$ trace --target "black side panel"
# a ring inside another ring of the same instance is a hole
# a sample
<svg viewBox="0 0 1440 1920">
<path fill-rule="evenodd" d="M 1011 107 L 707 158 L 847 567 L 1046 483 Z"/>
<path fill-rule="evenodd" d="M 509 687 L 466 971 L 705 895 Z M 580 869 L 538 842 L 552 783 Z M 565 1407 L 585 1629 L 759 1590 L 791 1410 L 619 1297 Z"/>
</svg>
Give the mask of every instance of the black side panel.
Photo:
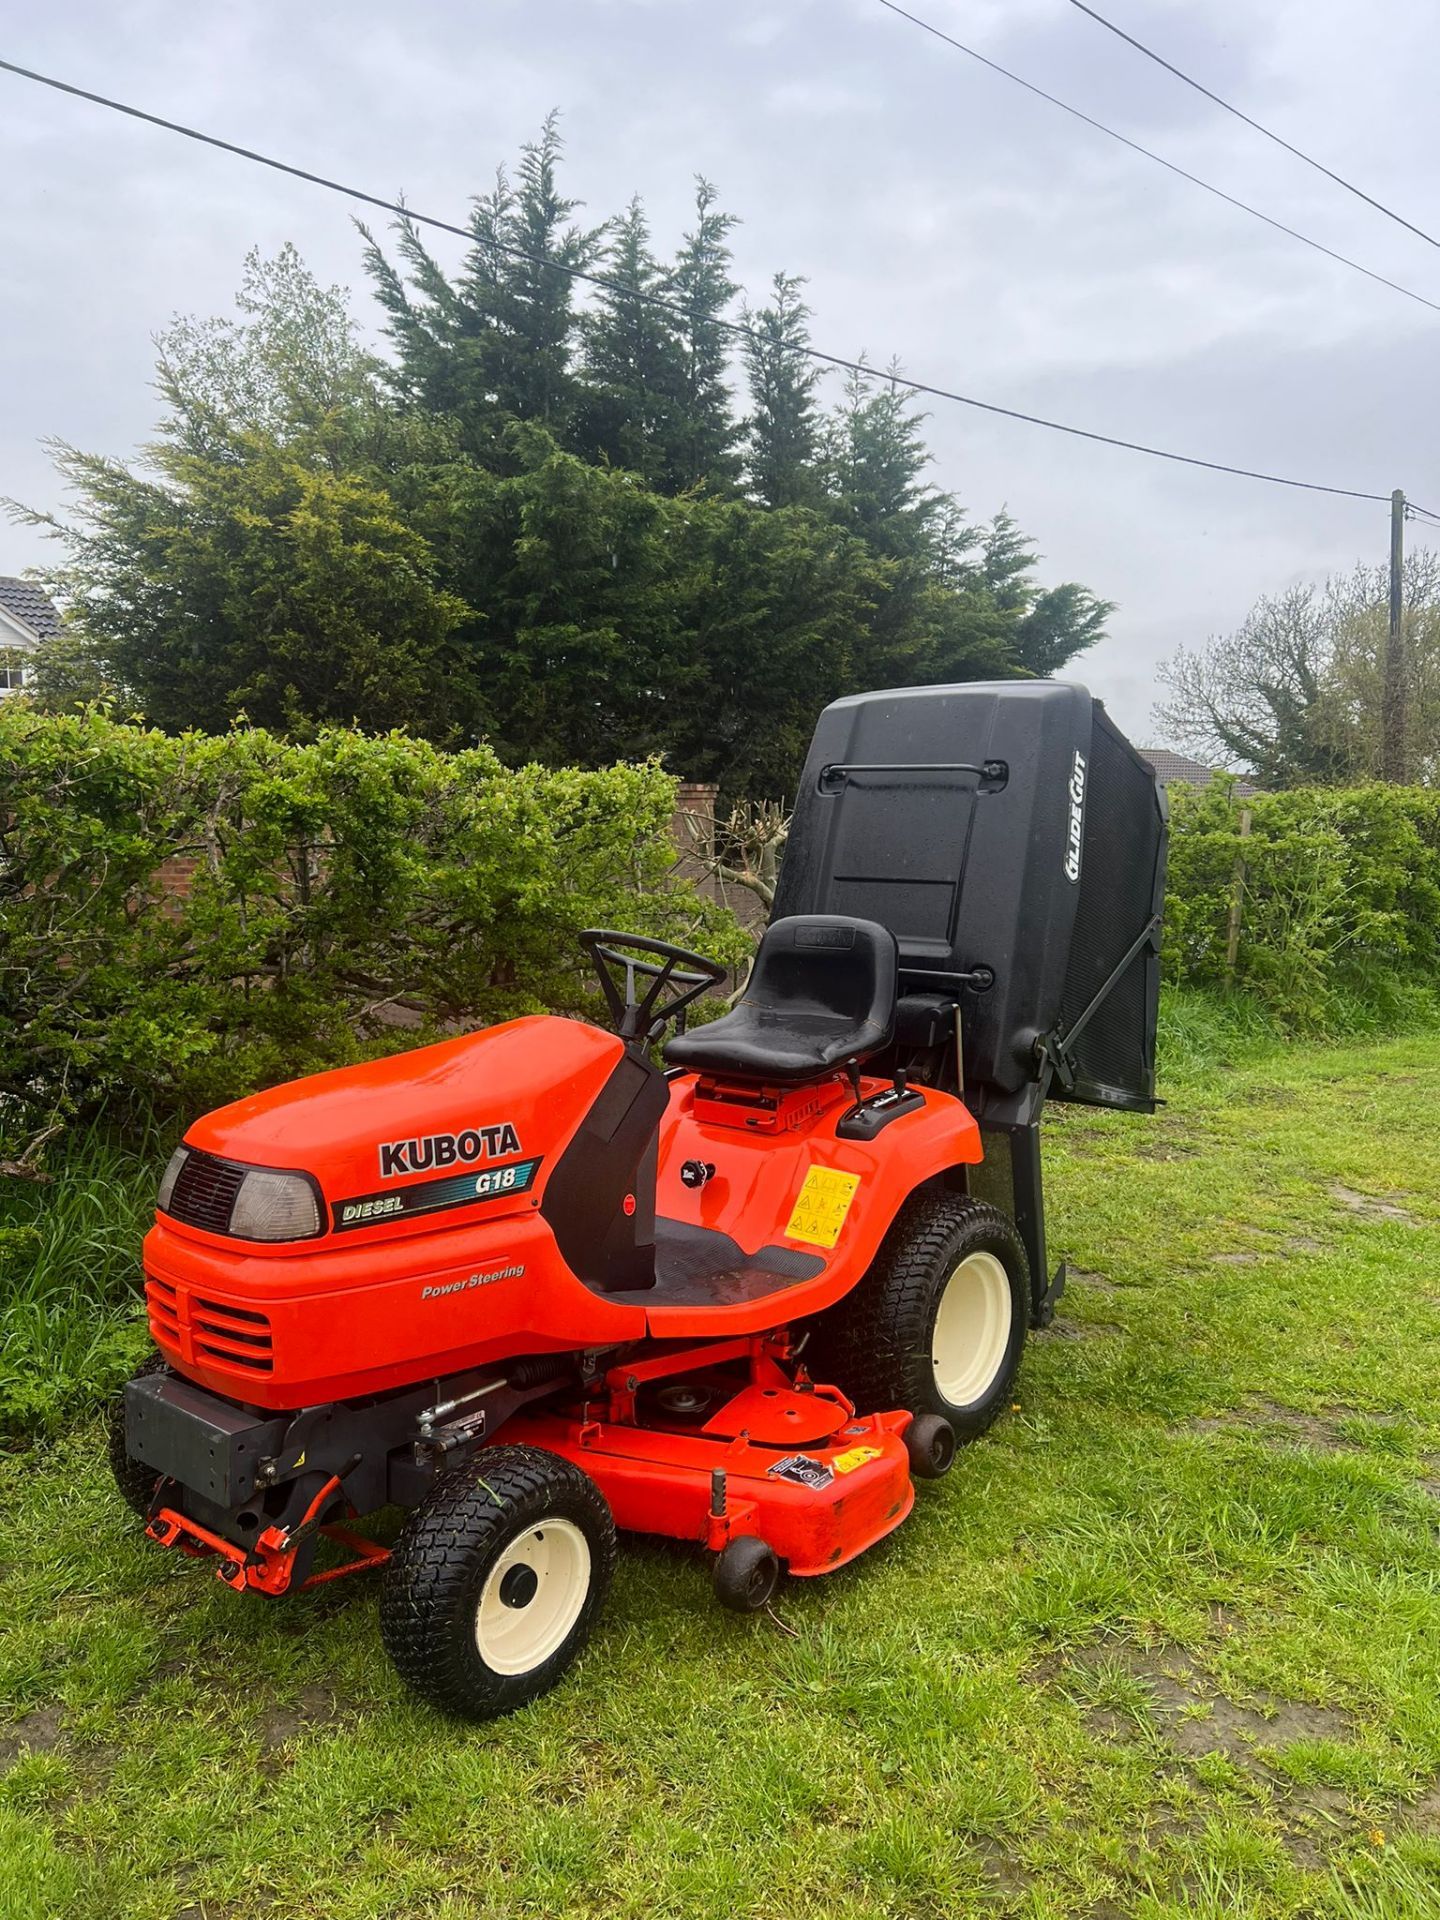
<svg viewBox="0 0 1440 1920">
<path fill-rule="evenodd" d="M 540 1208 L 568 1265 L 586 1284 L 604 1292 L 653 1286 L 655 1270 L 655 1194 L 658 1127 L 668 1101 L 667 1082 L 650 1061 L 628 1052 L 621 1059 L 550 1176 Z M 633 1213 L 623 1211 L 627 1196 L 633 1196 Z"/>
<path fill-rule="evenodd" d="M 1084 1017 L 1149 922 L 1163 909 L 1167 826 L 1165 797 L 1151 770 L 1096 705 L 1086 800 L 1079 904 L 1057 1026 L 1068 1072 L 1056 1077 L 1050 1096 L 1103 1106 L 1153 1109 L 1155 1082 L 1155 1040 L 1160 974 L 1159 929 L 1130 959 L 1088 1019 Z M 1073 1043 L 1066 1037 L 1082 1021 Z"/>
</svg>

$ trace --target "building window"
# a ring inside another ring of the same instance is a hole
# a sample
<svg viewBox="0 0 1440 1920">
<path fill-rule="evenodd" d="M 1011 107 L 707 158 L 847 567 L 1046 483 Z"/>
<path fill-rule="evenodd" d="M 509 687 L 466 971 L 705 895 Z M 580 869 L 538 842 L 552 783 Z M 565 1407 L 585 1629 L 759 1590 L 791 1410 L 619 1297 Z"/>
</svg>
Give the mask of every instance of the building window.
<svg viewBox="0 0 1440 1920">
<path fill-rule="evenodd" d="M 0 693 L 20 690 L 25 685 L 27 676 L 24 667 L 0 665 Z"/>
</svg>

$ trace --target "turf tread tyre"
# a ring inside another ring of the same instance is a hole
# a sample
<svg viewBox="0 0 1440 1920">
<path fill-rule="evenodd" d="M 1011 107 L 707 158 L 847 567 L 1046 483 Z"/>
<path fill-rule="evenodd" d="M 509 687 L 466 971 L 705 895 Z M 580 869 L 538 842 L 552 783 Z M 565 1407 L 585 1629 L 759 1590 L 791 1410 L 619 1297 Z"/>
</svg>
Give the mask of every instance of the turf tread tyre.
<svg viewBox="0 0 1440 1920">
<path fill-rule="evenodd" d="M 380 1600 L 380 1627 L 383 1644 L 400 1678 L 431 1705 L 460 1718 L 488 1719 L 520 1708 L 556 1684 L 585 1644 L 614 1572 L 616 1529 L 604 1494 L 584 1472 L 559 1456 L 532 1446 L 495 1446 L 444 1477 L 406 1521 L 385 1571 Z M 488 1573 L 509 1540 L 548 1519 L 565 1519 L 581 1527 L 590 1550 L 590 1584 L 581 1612 L 558 1649 L 533 1669 L 519 1674 L 498 1674 L 485 1663 L 475 1641 L 474 1619 Z"/>
<path fill-rule="evenodd" d="M 108 1461 L 116 1487 L 127 1506 L 140 1517 L 148 1519 L 151 1505 L 160 1476 L 152 1469 L 130 1456 L 127 1450 L 124 1390 L 109 1402 L 106 1412 Z M 152 1352 L 130 1378 L 136 1380 L 171 1371 L 162 1353 Z"/>
<path fill-rule="evenodd" d="M 1010 1400 L 1028 1325 L 1030 1281 L 1024 1249 L 1011 1219 L 1001 1209 L 965 1196 L 924 1191 L 912 1197 L 901 1210 L 869 1271 L 852 1291 L 817 1321 L 812 1373 L 838 1386 L 864 1412 L 904 1407 L 917 1414 L 937 1413 L 948 1419 L 961 1443 L 983 1434 Z M 1001 1367 L 980 1399 L 960 1409 L 942 1399 L 935 1384 L 929 1341 L 943 1284 L 959 1260 L 972 1251 L 991 1251 L 1000 1258 L 1010 1283 L 1013 1322 Z"/>
</svg>

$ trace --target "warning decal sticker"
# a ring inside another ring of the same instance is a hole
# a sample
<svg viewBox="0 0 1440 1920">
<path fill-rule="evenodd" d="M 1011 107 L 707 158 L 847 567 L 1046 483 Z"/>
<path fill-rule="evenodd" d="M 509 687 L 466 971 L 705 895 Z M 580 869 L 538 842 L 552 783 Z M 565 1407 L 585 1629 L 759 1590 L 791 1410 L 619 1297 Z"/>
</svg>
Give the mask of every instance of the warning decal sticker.
<svg viewBox="0 0 1440 1920">
<path fill-rule="evenodd" d="M 860 1175 L 813 1165 L 808 1172 L 784 1232 L 786 1238 L 825 1248 L 834 1248 L 860 1182 Z"/>
<path fill-rule="evenodd" d="M 881 1449 L 873 1446 L 858 1446 L 842 1454 L 835 1456 L 832 1463 L 835 1473 L 843 1476 L 866 1464 L 871 1460 L 881 1457 Z"/>
<path fill-rule="evenodd" d="M 767 1468 L 768 1476 L 782 1478 L 817 1491 L 829 1486 L 834 1476 L 831 1469 L 827 1464 L 804 1455 L 790 1455 Z"/>
</svg>

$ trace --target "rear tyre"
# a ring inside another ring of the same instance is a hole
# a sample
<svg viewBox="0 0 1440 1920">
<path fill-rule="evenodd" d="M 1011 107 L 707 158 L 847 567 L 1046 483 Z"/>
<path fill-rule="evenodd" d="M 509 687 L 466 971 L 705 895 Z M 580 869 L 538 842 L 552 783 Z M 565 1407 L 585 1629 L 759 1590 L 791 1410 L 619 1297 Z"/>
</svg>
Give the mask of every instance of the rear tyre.
<svg viewBox="0 0 1440 1920">
<path fill-rule="evenodd" d="M 478 1721 L 520 1709 L 558 1682 L 586 1643 L 613 1573 L 617 1535 L 608 1505 L 596 1484 L 575 1465 L 534 1446 L 503 1446 L 484 1450 L 476 1460 L 444 1477 L 406 1522 L 385 1572 L 380 1603 L 381 1638 L 400 1677 L 429 1703 L 450 1714 Z"/>
<path fill-rule="evenodd" d="M 148 1519 L 161 1477 L 151 1468 L 130 1456 L 127 1450 L 124 1394 L 123 1389 L 109 1404 L 106 1410 L 108 1459 L 112 1475 L 122 1499 L 140 1517 Z M 136 1380 L 171 1371 L 164 1356 L 156 1351 L 148 1357 L 131 1377 Z"/>
<path fill-rule="evenodd" d="M 817 1322 L 812 1372 L 838 1386 L 864 1412 L 901 1407 L 944 1418 L 962 1443 L 983 1434 L 1010 1400 L 1029 1321 L 1030 1283 L 1024 1248 L 1009 1217 L 992 1206 L 961 1196 L 922 1194 L 911 1200 L 899 1215 L 876 1261 L 854 1290 Z"/>
<path fill-rule="evenodd" d="M 718 1555 L 713 1568 L 714 1591 L 722 1606 L 736 1613 L 752 1613 L 760 1611 L 770 1604 L 779 1586 L 783 1570 L 779 1558 L 765 1541 L 756 1537 L 742 1537 L 731 1541 Z"/>
</svg>

